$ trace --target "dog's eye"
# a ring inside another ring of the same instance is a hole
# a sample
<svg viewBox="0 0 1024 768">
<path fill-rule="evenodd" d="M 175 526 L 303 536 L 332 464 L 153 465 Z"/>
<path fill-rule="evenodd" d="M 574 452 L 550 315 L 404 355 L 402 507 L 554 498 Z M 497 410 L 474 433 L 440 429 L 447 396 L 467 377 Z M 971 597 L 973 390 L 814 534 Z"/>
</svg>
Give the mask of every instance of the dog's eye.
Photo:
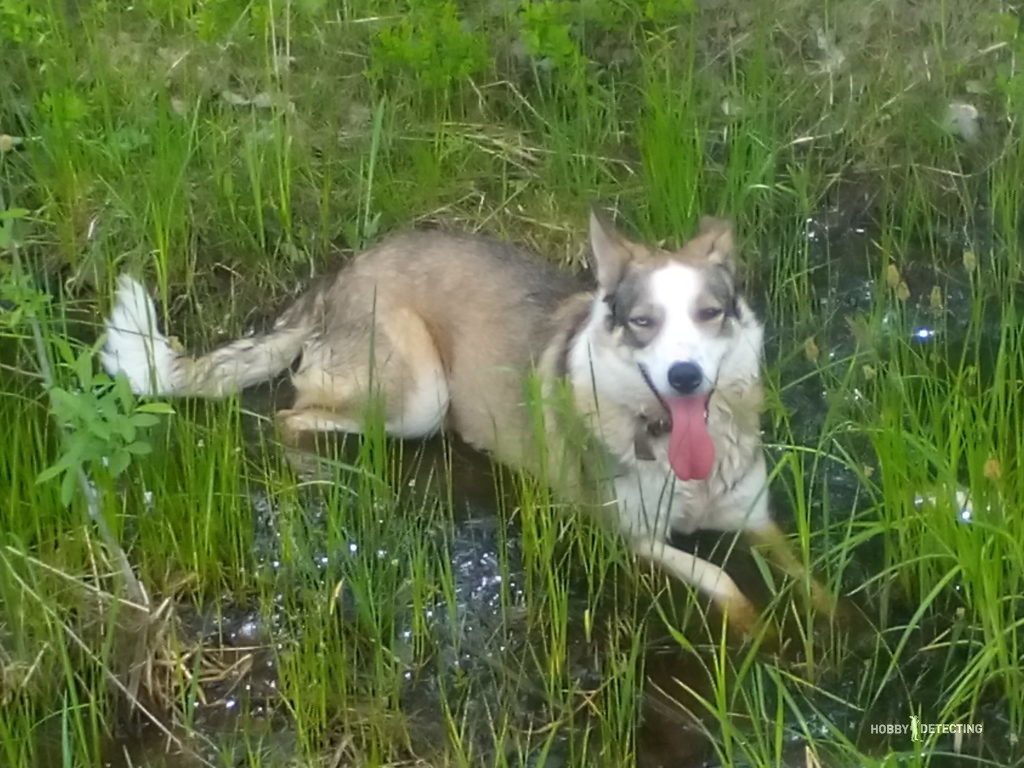
<svg viewBox="0 0 1024 768">
<path fill-rule="evenodd" d="M 723 313 L 722 308 L 716 307 L 706 307 L 699 310 L 698 315 L 700 321 L 706 322 L 719 318 Z"/>
<path fill-rule="evenodd" d="M 629 318 L 629 323 L 638 328 L 647 328 L 653 325 L 653 319 L 648 316 L 635 316 Z"/>
</svg>

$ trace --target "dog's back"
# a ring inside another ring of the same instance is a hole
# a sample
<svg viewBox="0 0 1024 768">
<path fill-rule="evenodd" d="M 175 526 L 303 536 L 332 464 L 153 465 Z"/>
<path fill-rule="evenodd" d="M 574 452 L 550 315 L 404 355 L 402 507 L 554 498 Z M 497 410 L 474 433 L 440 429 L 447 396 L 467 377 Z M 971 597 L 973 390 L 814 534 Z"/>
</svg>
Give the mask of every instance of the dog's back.
<svg viewBox="0 0 1024 768">
<path fill-rule="evenodd" d="M 530 426 L 523 408 L 524 380 L 558 330 L 557 309 L 582 286 L 574 277 L 512 245 L 482 237 L 434 232 L 414 232 L 396 236 L 355 258 L 313 299 L 321 314 L 316 331 L 305 347 L 303 365 L 294 379 L 299 390 L 317 388 L 316 377 L 351 376 L 353 371 L 364 369 L 372 345 L 379 386 L 399 389 L 395 396 L 408 400 L 410 391 L 431 378 L 430 367 L 439 365 L 448 400 L 447 424 L 471 444 L 496 452 L 504 460 L 522 461 L 523 440 Z M 387 355 L 400 355 L 404 364 L 392 364 Z M 402 429 L 408 437 L 429 429 Z"/>
</svg>

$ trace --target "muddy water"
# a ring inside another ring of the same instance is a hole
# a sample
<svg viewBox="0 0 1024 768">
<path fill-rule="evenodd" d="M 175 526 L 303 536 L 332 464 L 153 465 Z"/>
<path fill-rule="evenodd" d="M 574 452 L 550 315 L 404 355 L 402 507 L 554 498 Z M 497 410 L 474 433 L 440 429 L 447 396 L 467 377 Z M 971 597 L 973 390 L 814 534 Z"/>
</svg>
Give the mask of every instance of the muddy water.
<svg viewBox="0 0 1024 768">
<path fill-rule="evenodd" d="M 444 692 L 459 691 L 464 712 L 486 712 L 493 701 L 516 708 L 513 724 L 525 730 L 551 719 L 540 694 L 546 681 L 531 667 L 510 662 L 542 651 L 542 643 L 530 634 L 525 619 L 522 560 L 517 530 L 500 530 L 494 476 L 487 459 L 458 444 L 450 451 L 455 503 L 455 533 L 447 545 L 455 586 L 451 602 L 432 605 L 426 622 L 436 651 L 430 664 L 409 667 L 401 693 L 401 707 L 411 721 L 411 738 L 425 749 L 447 737 L 441 704 Z M 195 752 L 222 765 L 227 753 L 241 760 L 253 742 L 259 742 L 264 766 L 288 765 L 299 749 L 277 687 L 277 650 L 295 626 L 281 613 L 243 605 L 222 605 L 203 615 L 182 606 L 184 634 L 215 652 L 226 670 L 244 656 L 242 671 L 206 685 L 206 704 L 197 708 L 194 734 L 186 741 Z M 644 661 L 647 682 L 641 695 L 642 723 L 637 735 L 638 765 L 655 768 L 719 765 L 702 727 L 696 695 L 708 696 L 710 653 L 683 653 L 677 644 L 653 626 Z M 879 287 L 879 255 L 863 217 L 825 215 L 808 223 L 812 287 L 821 310 L 813 331 L 824 360 L 849 358 L 858 342 L 849 320 L 870 310 Z M 807 765 L 801 726 L 820 738 L 836 732 L 868 749 L 888 746 L 866 728 L 871 722 L 903 722 L 911 702 L 935 701 L 942 667 L 952 660 L 910 655 L 914 660 L 869 713 L 842 702 L 857 702 L 860 677 L 820 675 L 803 703 L 804 723 L 787 718 L 783 764 Z M 948 354 L 966 343 L 969 283 L 952 256 L 969 246 L 950 237 L 948 268 L 938 268 L 932 256 L 904 264 L 902 275 L 911 293 L 902 318 L 887 318 L 882 328 Z M 810 362 L 798 359 L 782 380 L 805 379 L 784 392 L 785 407 L 798 415 L 796 441 L 814 445 L 827 407 L 820 379 L 808 375 Z M 165 741 L 148 731 L 119 741 L 110 752 L 111 765 L 196 765 L 197 757 L 168 755 Z M 824 506 L 853 515 L 865 501 L 855 474 L 839 464 L 825 467 L 825 484 L 812 503 L 812 514 L 823 515 Z M 258 489 L 251 495 L 263 569 L 279 568 L 279 514 L 272 499 Z M 597 687 L 602 673 L 595 647 L 579 638 L 569 644 L 569 673 L 583 689 Z M 447 469 L 445 447 L 433 440 L 409 452 L 424 477 L 436 477 Z M 764 596 L 764 584 L 750 558 L 736 552 L 729 564 L 742 588 Z M 545 766 L 573 765 L 571 733 L 547 746 Z M 489 765 L 496 749 L 485 718 L 466 734 Z M 768 359 L 775 359 L 801 330 L 768 326 Z M 876 554 L 867 549 L 846 575 L 852 581 L 867 579 L 877 565 Z M 266 413 L 283 394 L 267 389 L 247 394 L 247 407 Z M 323 551 L 313 559 L 327 589 L 334 576 L 330 566 L 346 553 Z M 401 643 L 412 635 L 413 616 L 407 612 L 396 631 L 396 656 L 412 657 Z M 570 600 L 569 627 L 582 627 L 586 602 L 582 592 Z M 706 553 L 723 549 L 715 536 L 700 536 L 682 543 Z M 1005 719 L 995 702 L 983 714 L 987 736 Z M 342 590 L 338 595 L 341 617 L 355 617 L 355 597 Z M 775 509 L 784 528 L 790 520 L 785 494 L 774 490 Z M 858 648 L 855 637 L 849 653 L 861 653 L 865 669 L 876 650 L 870 640 Z M 308 509 L 313 532 L 324 516 L 311 496 Z M 936 313 L 932 287 L 939 286 L 946 311 Z M 518 677 L 515 698 L 510 701 L 507 688 L 510 676 Z M 803 661 L 796 655 L 790 663 L 798 675 Z M 913 643 L 935 635 L 922 628 Z M 843 669 L 858 669 L 858 662 L 848 660 Z M 1000 320 L 995 316 L 985 319 L 995 327 Z"/>
</svg>

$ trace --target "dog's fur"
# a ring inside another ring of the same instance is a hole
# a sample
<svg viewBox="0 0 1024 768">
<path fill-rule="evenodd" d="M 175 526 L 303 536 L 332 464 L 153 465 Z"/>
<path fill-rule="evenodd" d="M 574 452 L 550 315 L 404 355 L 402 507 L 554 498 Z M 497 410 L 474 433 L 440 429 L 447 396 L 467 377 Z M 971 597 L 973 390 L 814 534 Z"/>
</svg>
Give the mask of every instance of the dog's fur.
<svg viewBox="0 0 1024 768">
<path fill-rule="evenodd" d="M 806 576 L 768 513 L 766 468 L 759 435 L 762 328 L 736 287 L 733 233 L 727 221 L 704 219 L 697 236 L 673 252 L 628 241 L 595 213 L 589 226 L 596 286 L 591 289 L 512 246 L 474 236 L 419 232 L 397 236 L 358 256 L 335 276 L 297 300 L 265 335 L 236 340 L 198 358 L 181 353 L 156 329 L 154 305 L 140 284 L 123 275 L 107 329 L 103 363 L 109 372 L 123 371 L 139 394 L 220 397 L 277 375 L 302 356 L 292 379 L 298 394 L 292 408 L 277 413 L 280 426 L 289 437 L 308 431 L 358 432 L 372 402 L 381 403 L 389 435 L 416 439 L 448 428 L 501 462 L 537 473 L 572 501 L 597 503 L 618 525 L 637 553 L 708 594 L 742 631 L 750 628 L 757 614 L 723 569 L 670 545 L 670 533 L 708 529 L 745 531 L 767 544 L 769 553 L 792 577 Z M 813 600 L 828 609 L 832 603 L 821 588 L 807 578 Z"/>
</svg>

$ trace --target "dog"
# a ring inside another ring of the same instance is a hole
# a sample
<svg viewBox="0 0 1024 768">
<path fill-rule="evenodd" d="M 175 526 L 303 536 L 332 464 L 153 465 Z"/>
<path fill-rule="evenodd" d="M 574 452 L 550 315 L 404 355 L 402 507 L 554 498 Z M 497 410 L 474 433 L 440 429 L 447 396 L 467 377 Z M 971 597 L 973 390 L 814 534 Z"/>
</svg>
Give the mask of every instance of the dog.
<svg viewBox="0 0 1024 768">
<path fill-rule="evenodd" d="M 286 440 L 308 432 L 360 432 L 364 416 L 375 402 L 383 412 L 387 434 L 399 438 L 421 438 L 448 429 L 502 463 L 537 474 L 568 500 L 593 506 L 621 530 L 634 552 L 709 596 L 741 634 L 753 631 L 759 612 L 722 568 L 671 545 L 671 534 L 707 529 L 743 532 L 763 546 L 770 559 L 806 588 L 815 606 L 829 612 L 835 603 L 806 572 L 768 511 L 766 466 L 760 435 L 763 328 L 739 290 L 733 226 L 723 219 L 703 218 L 697 234 L 676 251 L 645 245 L 622 236 L 601 214 L 593 212 L 589 226 L 593 279 L 590 285 L 512 245 L 476 236 L 433 231 L 399 234 L 366 251 L 295 301 L 267 333 L 233 341 L 196 358 L 178 350 L 157 328 L 154 304 L 140 283 L 122 274 L 107 325 L 102 361 L 110 374 L 124 373 L 137 395 L 218 398 L 293 369 L 294 406 L 275 415 Z"/>
</svg>

